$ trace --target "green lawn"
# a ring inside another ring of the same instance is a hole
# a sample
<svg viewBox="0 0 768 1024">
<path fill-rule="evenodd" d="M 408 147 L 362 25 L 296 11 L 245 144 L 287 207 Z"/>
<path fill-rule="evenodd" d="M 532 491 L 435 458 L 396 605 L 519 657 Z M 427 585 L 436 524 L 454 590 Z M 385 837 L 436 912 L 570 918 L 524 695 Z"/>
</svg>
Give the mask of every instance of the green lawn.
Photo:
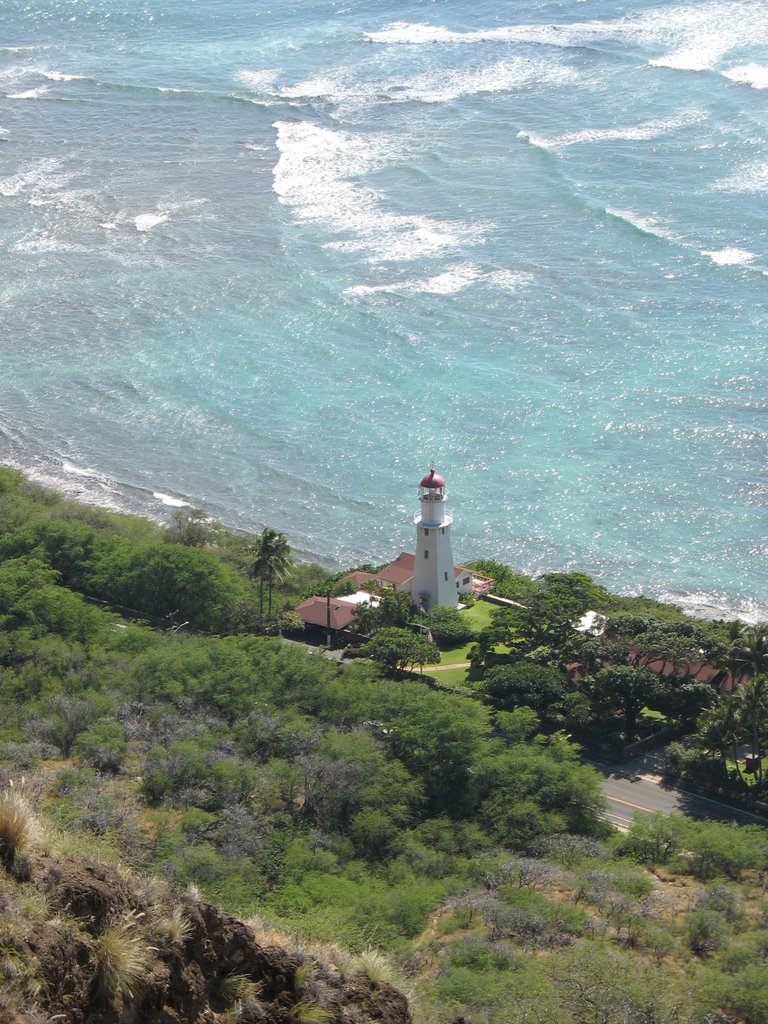
<svg viewBox="0 0 768 1024">
<path fill-rule="evenodd" d="M 430 672 L 439 683 L 454 686 L 462 686 L 466 685 L 467 668 L 456 667 L 445 670 L 433 671 Z"/>
</svg>

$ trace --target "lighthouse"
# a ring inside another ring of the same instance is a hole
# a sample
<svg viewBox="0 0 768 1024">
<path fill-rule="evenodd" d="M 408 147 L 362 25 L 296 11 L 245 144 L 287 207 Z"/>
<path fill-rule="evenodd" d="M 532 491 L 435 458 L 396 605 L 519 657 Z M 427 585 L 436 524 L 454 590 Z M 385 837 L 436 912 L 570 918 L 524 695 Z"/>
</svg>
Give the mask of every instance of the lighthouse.
<svg viewBox="0 0 768 1024">
<path fill-rule="evenodd" d="M 416 549 L 411 594 L 415 604 L 429 610 L 438 605 L 452 607 L 457 605 L 457 591 L 456 572 L 453 560 L 450 531 L 452 516 L 446 509 L 445 480 L 432 469 L 419 483 L 420 512 L 413 518 L 416 528 Z"/>
</svg>

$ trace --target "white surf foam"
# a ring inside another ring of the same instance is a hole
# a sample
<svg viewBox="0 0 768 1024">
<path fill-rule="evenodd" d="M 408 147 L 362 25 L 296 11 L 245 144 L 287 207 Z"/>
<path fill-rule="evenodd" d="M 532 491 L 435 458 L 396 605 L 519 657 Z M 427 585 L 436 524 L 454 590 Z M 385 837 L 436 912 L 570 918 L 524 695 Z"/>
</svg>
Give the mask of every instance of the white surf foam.
<svg viewBox="0 0 768 1024">
<path fill-rule="evenodd" d="M 713 68 L 723 55 L 731 49 L 733 42 L 726 39 L 712 38 L 708 35 L 687 43 L 678 49 L 662 57 L 650 60 L 649 65 L 655 67 L 668 68 L 677 70 L 702 71 Z"/>
<path fill-rule="evenodd" d="M 735 66 L 723 72 L 725 77 L 736 83 L 748 85 L 755 89 L 760 90 L 768 88 L 768 67 L 754 63 Z"/>
<path fill-rule="evenodd" d="M 65 458 L 62 461 L 62 469 L 69 474 L 96 479 L 103 479 L 96 469 L 90 468 L 82 467 L 75 464 Z"/>
<path fill-rule="evenodd" d="M 606 214 L 615 219 L 624 222 L 643 234 L 663 239 L 670 240 L 674 237 L 670 231 L 662 225 L 653 217 L 640 215 L 630 211 L 606 208 Z"/>
<path fill-rule="evenodd" d="M 140 232 L 146 232 L 150 231 L 155 227 L 164 222 L 168 219 L 169 214 L 164 212 L 158 212 L 154 213 L 147 213 L 138 215 L 134 219 L 135 228 Z"/>
<path fill-rule="evenodd" d="M 527 272 L 504 269 L 503 270 L 493 271 L 487 275 L 487 281 L 497 288 L 507 291 L 516 291 L 529 284 L 534 280 L 533 275 Z"/>
<path fill-rule="evenodd" d="M 679 132 L 681 128 L 703 120 L 705 115 L 699 110 L 689 110 L 677 117 L 643 122 L 635 126 L 586 129 L 574 132 L 570 132 L 554 138 L 546 138 L 523 130 L 518 133 L 518 138 L 526 139 L 532 145 L 551 151 L 555 151 L 577 145 L 620 141 L 644 141 Z"/>
<path fill-rule="evenodd" d="M 481 276 L 481 271 L 475 266 L 467 264 L 457 266 L 441 274 L 422 280 L 412 280 L 381 285 L 370 286 L 364 285 L 353 286 L 345 289 L 344 294 L 355 296 L 364 296 L 379 293 L 396 293 L 401 294 L 428 293 L 444 295 L 452 294 L 462 290 L 469 286 Z"/>
<path fill-rule="evenodd" d="M 745 250 L 733 247 L 728 247 L 720 250 L 702 250 L 701 254 L 710 258 L 713 263 L 724 266 L 745 265 L 750 263 L 756 258 L 756 254 L 750 252 Z"/>
<path fill-rule="evenodd" d="M 278 74 L 277 70 L 265 69 L 253 71 L 251 70 L 242 70 L 235 75 L 235 80 L 250 89 L 257 92 L 267 92 L 272 91 L 273 85 Z"/>
<path fill-rule="evenodd" d="M 577 81 L 578 75 L 574 70 L 555 61 L 516 57 L 511 57 L 473 69 L 468 68 L 427 72 L 408 78 L 400 78 L 395 82 L 390 80 L 359 82 L 341 68 L 334 77 L 325 76 L 282 87 L 276 95 L 280 100 L 315 102 L 319 100 L 353 109 L 383 102 L 396 103 L 431 103 L 448 102 L 464 96 L 486 93 L 499 93 L 540 86 L 556 87 Z"/>
<path fill-rule="evenodd" d="M 180 498 L 160 492 L 153 492 L 153 497 L 169 507 L 179 508 L 186 507 L 192 507 L 190 502 Z"/>
<path fill-rule="evenodd" d="M 6 98 L 15 100 L 30 99 L 38 99 L 45 95 L 50 89 L 46 86 L 42 86 L 13 93 L 8 93 Z"/>
<path fill-rule="evenodd" d="M 701 592 L 682 594 L 671 592 L 665 592 L 658 595 L 659 600 L 679 606 L 688 616 L 709 620 L 721 619 L 732 620 L 736 619 L 751 625 L 766 621 L 768 610 L 751 599 L 731 600 L 720 594 L 712 594 Z"/>
<path fill-rule="evenodd" d="M 458 70 L 438 75 L 430 74 L 415 79 L 405 87 L 400 98 L 410 101 L 432 102 L 448 102 L 465 96 L 508 92 L 545 84 L 551 87 L 572 83 L 579 78 L 574 70 L 552 62 L 537 61 L 521 58 L 515 58 L 494 63 L 477 70 Z"/>
<path fill-rule="evenodd" d="M 86 247 L 45 232 L 37 235 L 32 235 L 21 239 L 13 245 L 12 250 L 16 252 L 29 254 L 36 253 L 55 253 L 60 252 L 77 253 L 85 253 L 91 251 Z"/>
<path fill-rule="evenodd" d="M 59 82 L 66 82 L 82 80 L 87 80 L 87 76 L 60 72 L 60 71 L 41 68 L 37 72 L 50 81 Z"/>
<path fill-rule="evenodd" d="M 497 288 L 510 291 L 517 289 L 531 280 L 531 275 L 521 272 L 503 270 L 486 273 L 473 264 L 461 264 L 441 274 L 423 280 L 411 280 L 380 285 L 357 285 L 345 289 L 344 294 L 357 297 L 380 293 L 414 294 L 425 293 L 448 295 L 461 291 L 475 283 L 487 283 Z"/>
<path fill-rule="evenodd" d="M 327 242 L 329 246 L 341 250 L 367 253 L 369 260 L 407 260 L 440 253 L 459 244 L 476 242 L 479 229 L 475 225 L 440 222 L 428 217 L 395 213 L 385 210 L 377 192 L 354 180 L 397 159 L 400 154 L 392 141 L 380 136 L 366 136 L 328 129 L 306 122 L 277 122 L 277 143 L 280 158 L 273 170 L 273 187 L 281 203 L 291 208 L 298 219 L 325 225 L 330 232 L 341 237 Z"/>
<path fill-rule="evenodd" d="M 715 191 L 750 192 L 760 192 L 768 190 L 768 162 L 763 158 L 746 163 L 730 176 L 715 183 L 712 187 Z"/>
<path fill-rule="evenodd" d="M 24 194 L 28 196 L 31 202 L 40 202 L 55 192 L 60 192 L 62 188 L 72 177 L 72 173 L 62 172 L 63 162 L 62 158 L 46 158 L 32 163 L 23 164 L 15 175 L 0 178 L 0 195 L 8 198 Z"/>
<path fill-rule="evenodd" d="M 378 44 L 415 46 L 440 44 L 467 45 L 502 42 L 520 42 L 537 43 L 559 47 L 579 46 L 600 38 L 625 33 L 631 29 L 631 22 L 621 19 L 614 22 L 584 22 L 572 24 L 521 24 L 469 31 L 456 31 L 440 26 L 421 23 L 394 22 L 380 30 L 366 33 L 365 40 Z"/>
</svg>

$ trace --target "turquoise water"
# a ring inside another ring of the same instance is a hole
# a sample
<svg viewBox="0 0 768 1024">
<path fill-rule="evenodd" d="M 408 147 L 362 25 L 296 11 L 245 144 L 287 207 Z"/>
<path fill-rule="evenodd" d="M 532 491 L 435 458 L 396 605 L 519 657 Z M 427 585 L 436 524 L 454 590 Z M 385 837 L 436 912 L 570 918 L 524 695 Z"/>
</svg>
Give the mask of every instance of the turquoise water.
<svg viewBox="0 0 768 1024">
<path fill-rule="evenodd" d="M 467 2 L 171 0 L 5 0 L 0 8 L 0 225 L 4 270 L 0 284 L 0 458 L 84 498 L 157 516 L 186 501 L 239 528 L 277 525 L 304 554 L 335 564 L 385 560 L 412 544 L 415 485 L 432 461 L 447 478 L 458 559 L 490 554 L 528 570 L 583 569 L 616 590 L 674 597 L 692 609 L 768 616 L 766 557 L 766 343 L 768 140 L 768 2 Z"/>
</svg>

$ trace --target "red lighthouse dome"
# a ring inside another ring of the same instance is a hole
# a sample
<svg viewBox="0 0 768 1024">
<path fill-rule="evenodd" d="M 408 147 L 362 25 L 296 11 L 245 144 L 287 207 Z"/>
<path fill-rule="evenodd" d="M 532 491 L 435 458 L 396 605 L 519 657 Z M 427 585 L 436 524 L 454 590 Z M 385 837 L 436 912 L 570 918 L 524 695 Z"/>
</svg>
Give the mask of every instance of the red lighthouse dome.
<svg viewBox="0 0 768 1024">
<path fill-rule="evenodd" d="M 433 467 L 428 474 L 421 479 L 419 486 L 425 488 L 445 488 L 445 480 L 440 475 L 436 474 Z"/>
</svg>

